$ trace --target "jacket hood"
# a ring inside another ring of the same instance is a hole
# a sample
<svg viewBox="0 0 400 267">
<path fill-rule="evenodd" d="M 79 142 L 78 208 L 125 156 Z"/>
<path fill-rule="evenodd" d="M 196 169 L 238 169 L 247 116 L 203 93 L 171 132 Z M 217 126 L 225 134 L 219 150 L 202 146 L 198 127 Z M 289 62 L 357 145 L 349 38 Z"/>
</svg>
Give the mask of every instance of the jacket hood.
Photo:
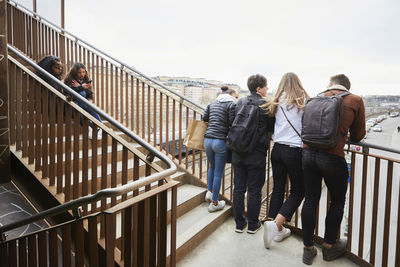
<svg viewBox="0 0 400 267">
<path fill-rule="evenodd" d="M 220 102 L 235 102 L 238 100 L 232 96 L 228 94 L 221 94 L 217 97 L 217 101 Z"/>
</svg>

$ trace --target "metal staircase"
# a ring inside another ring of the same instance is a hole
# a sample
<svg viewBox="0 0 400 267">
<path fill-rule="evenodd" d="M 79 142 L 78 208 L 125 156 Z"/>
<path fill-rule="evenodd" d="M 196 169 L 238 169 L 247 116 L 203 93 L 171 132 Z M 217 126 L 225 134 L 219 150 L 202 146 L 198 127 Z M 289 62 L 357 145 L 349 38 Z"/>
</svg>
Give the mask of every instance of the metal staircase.
<svg viewBox="0 0 400 267">
<path fill-rule="evenodd" d="M 11 152 L 34 177 L 60 204 L 24 220 L 0 227 L 0 234 L 27 223 L 67 212 L 73 219 L 18 238 L 8 239 L 4 237 L 0 245 L 1 265 L 22 266 L 26 263 L 43 266 L 71 265 L 112 266 L 174 266 L 216 229 L 232 214 L 229 204 L 223 211 L 209 214 L 204 201 L 208 163 L 203 152 L 186 148 L 183 144 L 184 133 L 190 119 L 200 119 L 204 111 L 201 107 L 133 68 L 110 56 L 79 38 L 14 2 L 8 0 L 7 8 L 9 53 L 8 70 L 10 101 L 10 136 Z M 374 265 L 379 260 L 384 267 L 388 265 L 388 244 L 396 243 L 396 248 L 400 248 L 400 227 L 397 219 L 395 235 L 389 237 L 389 230 L 385 225 L 383 241 L 376 242 L 376 227 L 364 231 L 364 224 L 356 220 L 365 216 L 365 182 L 380 179 L 380 168 L 385 171 L 388 188 L 400 164 L 399 160 L 372 154 L 365 150 L 361 152 L 351 151 L 352 182 L 350 186 L 349 241 L 347 257 L 357 263 Z M 94 100 L 92 104 L 62 84 L 64 92 L 83 102 L 102 117 L 103 123 L 99 122 L 60 92 L 50 86 L 35 74 L 41 71 L 34 62 L 49 54 L 60 57 L 66 70 L 75 62 L 81 62 L 86 65 L 93 80 Z M 220 196 L 231 205 L 233 193 L 233 171 L 228 163 L 223 176 Z M 270 172 L 267 173 L 261 216 L 266 217 L 271 189 Z M 301 233 L 300 215 L 297 211 L 292 224 L 288 225 L 294 233 Z M 395 199 L 388 199 L 373 209 L 384 208 L 388 215 Z M 89 127 L 102 130 L 101 138 L 88 139 Z M 329 205 L 328 194 L 318 216 L 320 221 L 324 216 L 323 212 Z M 373 147 L 383 150 L 388 149 L 361 143 L 364 148 Z M 323 229 L 319 225 L 316 232 L 317 241 Z M 360 195 L 354 191 L 359 183 L 362 189 Z M 395 264 L 399 264 L 400 256 L 396 254 Z M 378 216 L 374 212 L 371 219 L 376 221 Z M 371 253 L 364 253 L 365 247 L 370 248 Z"/>
</svg>

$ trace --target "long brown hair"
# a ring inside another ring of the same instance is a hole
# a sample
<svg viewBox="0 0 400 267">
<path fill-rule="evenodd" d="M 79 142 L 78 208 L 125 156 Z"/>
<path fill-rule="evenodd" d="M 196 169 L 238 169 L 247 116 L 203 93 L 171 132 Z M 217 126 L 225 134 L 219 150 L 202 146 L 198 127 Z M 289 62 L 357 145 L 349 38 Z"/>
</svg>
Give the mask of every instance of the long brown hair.
<svg viewBox="0 0 400 267">
<path fill-rule="evenodd" d="M 282 103 L 286 103 L 289 109 L 296 107 L 299 110 L 304 110 L 305 104 L 309 97 L 309 96 L 303 87 L 301 81 L 295 73 L 290 72 L 285 74 L 284 74 L 279 84 L 278 89 L 275 95 L 271 101 L 261 106 L 265 110 L 272 116 L 275 116 L 278 105 Z M 280 100 L 282 93 L 285 93 L 285 98 Z"/>
<path fill-rule="evenodd" d="M 85 82 L 89 81 L 89 75 L 86 66 L 83 64 L 78 62 L 74 64 L 66 76 L 64 82 L 68 87 L 71 86 L 72 82 L 72 80 L 77 80 L 77 74 L 79 70 L 83 68 L 85 71 L 85 75 L 83 79 L 83 82 Z"/>
</svg>

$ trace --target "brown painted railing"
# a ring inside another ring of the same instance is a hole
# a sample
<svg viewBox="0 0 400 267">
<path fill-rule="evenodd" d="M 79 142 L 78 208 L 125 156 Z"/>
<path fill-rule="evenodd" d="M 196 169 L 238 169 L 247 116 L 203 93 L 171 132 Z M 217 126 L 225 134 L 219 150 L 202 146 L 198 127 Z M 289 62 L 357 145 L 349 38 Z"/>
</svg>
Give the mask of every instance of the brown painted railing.
<svg viewBox="0 0 400 267">
<path fill-rule="evenodd" d="M 167 223 L 166 193 L 169 188 L 173 191 L 172 203 L 170 241 L 170 263 L 172 267 L 175 263 L 176 231 L 176 182 L 167 183 L 165 179 L 176 172 L 176 167 L 172 161 L 80 96 L 72 90 L 56 80 L 64 90 L 78 100 L 83 102 L 97 112 L 113 126 L 135 141 L 136 145 L 129 143 L 109 128 L 98 121 L 58 91 L 50 86 L 28 68 L 33 68 L 37 71 L 43 71 L 33 62 L 9 45 L 9 49 L 18 59 L 8 56 L 10 136 L 11 150 L 49 191 L 62 203 L 103 194 L 122 187 L 125 191 L 101 198 L 101 201 L 84 202 L 82 206 L 84 216 L 91 214 L 100 230 L 93 237 L 93 242 L 105 240 L 108 267 L 112 265 L 111 258 L 120 261 L 132 254 L 123 250 L 137 249 L 136 253 L 143 256 L 143 261 L 151 265 L 154 258 L 166 263 L 167 257 Z M 18 258 L 21 267 L 26 259 L 26 242 L 28 242 L 28 259 L 34 263 L 38 257 L 43 257 L 36 253 L 36 242 L 45 242 L 46 231 L 57 243 L 57 229 L 62 229 L 61 242 L 65 263 L 70 262 L 72 253 L 80 264 L 82 250 L 72 252 L 70 230 L 78 231 L 76 243 L 73 247 L 82 246 L 82 222 L 71 222 L 52 230 L 44 230 L 42 235 L 30 235 L 5 242 L 2 246 L 2 256 L 10 252 L 15 258 L 10 257 L 11 265 Z M 136 228 L 126 229 L 126 233 L 135 231 L 136 239 L 125 236 L 120 238 L 115 229 L 125 229 L 125 224 L 131 225 L 135 224 Z M 98 140 L 95 133 L 90 140 L 88 135 L 89 127 L 96 133 L 98 129 L 102 129 L 102 137 Z M 20 221 L 12 225 L 3 226 L 1 231 L 7 231 L 22 225 Z M 50 245 L 48 253 L 54 255 L 59 252 Z M 87 226 L 91 219 L 83 220 L 86 231 L 90 230 Z M 120 225 L 115 226 L 115 218 L 123 218 L 123 223 L 118 221 Z M 129 212 L 131 217 L 126 217 L 125 212 Z M 18 243 L 18 253 L 14 252 Z M 155 258 L 156 250 L 160 254 Z M 158 160 L 152 161 L 154 155 Z M 128 206 L 137 203 L 136 207 Z M 55 78 L 47 74 L 49 79 Z M 115 207 L 123 207 L 120 211 Z M 162 224 L 161 230 L 157 224 Z M 32 251 L 29 244 L 33 244 Z"/>
<path fill-rule="evenodd" d="M 348 239 L 347 256 L 359 265 L 388 266 L 400 266 L 400 196 L 399 192 L 400 172 L 400 150 L 385 148 L 380 146 L 364 143 L 355 143 L 362 146 L 364 151 L 360 152 L 351 150 L 350 155 L 350 178 L 343 221 L 341 226 L 340 237 Z M 325 226 L 325 218 L 330 202 L 328 190 L 322 190 L 321 200 L 317 212 L 315 235 L 318 242 L 322 242 Z M 288 225 L 294 232 L 301 233 L 301 206 L 294 215 L 292 221 Z M 263 199 L 263 209 L 268 210 L 270 194 Z M 375 153 L 368 153 L 374 148 Z M 286 187 L 289 188 L 289 179 Z"/>
<path fill-rule="evenodd" d="M 96 105 L 165 154 L 186 170 L 205 182 L 208 165 L 205 155 L 198 151 L 188 153 L 182 142 L 189 120 L 193 118 L 200 119 L 204 110 L 194 103 L 127 65 L 115 59 L 66 31 L 55 26 L 28 10 L 9 2 L 8 7 L 8 23 L 9 43 L 36 60 L 47 54 L 59 55 L 68 69 L 74 61 L 81 61 L 87 65 L 93 79 Z M 400 265 L 400 237 L 398 204 L 397 199 L 399 195 L 398 185 L 399 161 L 392 159 L 367 153 L 352 152 L 351 165 L 351 183 L 349 188 L 348 227 L 347 234 L 349 238 L 348 256 L 359 263 L 386 266 Z M 232 200 L 233 173 L 228 163 L 225 171 L 221 192 L 227 199 Z M 325 194 L 326 203 L 320 204 L 316 237 L 323 232 L 323 221 L 330 198 Z M 294 230 L 301 230 L 300 214 L 296 212 L 293 224 Z M 271 187 L 269 182 L 263 210 L 267 211 Z M 386 219 L 397 217 L 397 221 L 389 223 Z M 346 218 L 342 224 L 345 227 Z M 342 237 L 346 231 L 341 231 Z"/>
<path fill-rule="evenodd" d="M 20 237 L 2 242 L 0 240 L 0 255 L 1 259 L 0 266 L 112 266 L 168 266 L 175 266 L 176 251 L 168 248 L 167 239 L 168 234 L 170 241 L 169 248 L 176 247 L 176 224 L 171 222 L 171 230 L 167 232 L 167 206 L 168 198 L 167 191 L 171 189 L 172 217 L 176 216 L 176 203 L 178 182 L 173 181 L 165 184 L 161 183 L 156 189 L 149 190 L 143 193 L 103 211 L 92 214 Z M 137 192 L 143 183 L 134 182 L 130 185 L 122 186 L 126 189 L 116 189 L 114 196 L 129 190 Z M 55 208 L 53 212 L 48 212 L 49 216 L 61 211 L 68 211 L 68 206 L 79 207 L 72 202 L 89 203 L 91 202 L 77 200 Z M 114 195 L 104 190 L 101 195 Z M 36 219 L 42 214 L 37 214 Z"/>
<path fill-rule="evenodd" d="M 22 6 L 9 0 L 7 7 L 8 11 L 8 43 L 21 51 L 35 61 L 48 54 L 59 56 L 62 60 L 66 70 L 70 68 L 74 62 L 81 62 L 86 65 L 93 79 L 94 103 L 105 112 L 134 132 L 139 136 L 167 155 L 188 172 L 206 183 L 208 163 L 204 152 L 187 149 L 183 144 L 183 139 L 190 119 L 201 119 L 204 110 L 202 107 L 168 88 L 142 73 L 110 56 L 70 33 L 62 29 Z M 229 163 L 227 164 L 222 182 L 221 193 L 231 202 L 233 198 L 233 172 Z"/>
</svg>

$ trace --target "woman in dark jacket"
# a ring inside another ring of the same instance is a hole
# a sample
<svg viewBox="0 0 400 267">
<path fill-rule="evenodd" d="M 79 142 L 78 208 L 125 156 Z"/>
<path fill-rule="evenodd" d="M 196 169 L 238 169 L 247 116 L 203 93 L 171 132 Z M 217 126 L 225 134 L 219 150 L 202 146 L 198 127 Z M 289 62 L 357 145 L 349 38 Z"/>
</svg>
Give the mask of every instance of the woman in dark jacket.
<svg viewBox="0 0 400 267">
<path fill-rule="evenodd" d="M 59 58 L 55 56 L 45 56 L 37 63 L 38 65 L 57 79 L 60 80 L 62 79 L 63 70 L 63 66 L 60 58 Z M 61 86 L 57 83 L 40 72 L 37 72 L 38 76 L 50 85 L 56 89 L 61 92 L 62 90 Z"/>
<path fill-rule="evenodd" d="M 230 126 L 231 126 L 235 116 L 235 107 L 236 99 L 233 95 L 237 93 L 233 90 L 229 89 L 222 92 L 215 101 L 208 105 L 204 114 L 203 119 L 204 121 L 208 122 L 208 126 L 204 136 L 204 145 L 206 154 L 210 165 L 208 173 L 208 190 L 206 194 L 205 200 L 211 202 L 208 208 L 208 212 L 212 212 L 223 209 L 225 205 L 225 200 L 218 201 L 219 194 L 222 176 L 227 158 L 227 154 L 228 150 L 226 146 L 226 139 Z"/>
</svg>

